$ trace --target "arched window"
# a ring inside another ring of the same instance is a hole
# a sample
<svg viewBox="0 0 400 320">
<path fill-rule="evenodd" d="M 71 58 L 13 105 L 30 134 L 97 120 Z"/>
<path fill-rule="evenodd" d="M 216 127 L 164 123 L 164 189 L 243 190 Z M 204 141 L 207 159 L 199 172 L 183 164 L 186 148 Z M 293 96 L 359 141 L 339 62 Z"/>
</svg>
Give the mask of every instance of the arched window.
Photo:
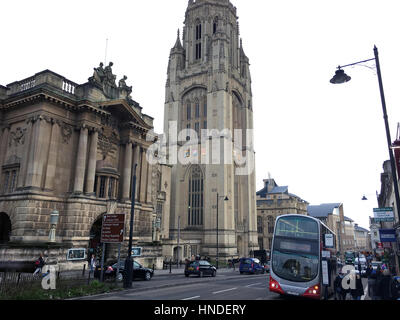
<svg viewBox="0 0 400 320">
<path fill-rule="evenodd" d="M 268 232 L 269 234 L 273 234 L 274 232 L 274 218 L 272 216 L 268 216 L 267 220 L 268 222 Z"/>
<path fill-rule="evenodd" d="M 215 17 L 213 24 L 213 34 L 216 34 L 218 26 L 218 17 Z"/>
<path fill-rule="evenodd" d="M 202 55 L 201 38 L 202 40 L 202 26 L 200 21 L 197 21 L 196 23 L 195 46 L 195 60 L 200 60 Z"/>
<path fill-rule="evenodd" d="M 199 166 L 193 166 L 190 172 L 189 181 L 188 204 L 188 225 L 193 226 L 199 226 L 203 225 L 204 201 L 204 183 L 203 174 Z"/>
</svg>

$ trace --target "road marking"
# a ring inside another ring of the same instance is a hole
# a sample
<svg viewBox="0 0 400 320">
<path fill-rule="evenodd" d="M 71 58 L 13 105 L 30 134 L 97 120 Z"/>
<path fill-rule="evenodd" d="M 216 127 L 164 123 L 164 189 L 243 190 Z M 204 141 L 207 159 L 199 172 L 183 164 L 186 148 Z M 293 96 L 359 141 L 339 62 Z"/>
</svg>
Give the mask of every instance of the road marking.
<svg viewBox="0 0 400 320">
<path fill-rule="evenodd" d="M 182 299 L 182 301 L 196 299 L 201 297 L 199 296 L 195 296 L 193 297 Z"/>
<path fill-rule="evenodd" d="M 260 283 L 251 284 L 244 287 L 249 287 L 261 284 L 263 284 L 263 282 L 258 282 Z"/>
<path fill-rule="evenodd" d="M 220 290 L 222 291 L 213 292 L 213 294 L 216 294 L 224 292 L 236 290 L 238 288 L 230 288 L 232 289 Z"/>
</svg>

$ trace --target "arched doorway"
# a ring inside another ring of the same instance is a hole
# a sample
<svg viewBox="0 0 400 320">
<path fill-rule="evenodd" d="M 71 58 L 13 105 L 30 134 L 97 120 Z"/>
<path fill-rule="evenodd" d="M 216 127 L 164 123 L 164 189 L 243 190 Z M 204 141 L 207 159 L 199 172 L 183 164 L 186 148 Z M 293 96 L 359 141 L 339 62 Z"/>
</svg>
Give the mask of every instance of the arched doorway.
<svg viewBox="0 0 400 320">
<path fill-rule="evenodd" d="M 10 241 L 11 229 L 11 221 L 8 216 L 8 215 L 4 213 L 0 213 L 0 243 L 6 243 Z"/>
<path fill-rule="evenodd" d="M 93 254 L 95 254 L 97 260 L 101 261 L 100 260 L 102 256 L 102 249 L 101 236 L 101 232 L 103 219 L 103 215 L 97 219 L 93 224 L 90 231 L 90 236 L 88 254 L 88 259 Z"/>
</svg>

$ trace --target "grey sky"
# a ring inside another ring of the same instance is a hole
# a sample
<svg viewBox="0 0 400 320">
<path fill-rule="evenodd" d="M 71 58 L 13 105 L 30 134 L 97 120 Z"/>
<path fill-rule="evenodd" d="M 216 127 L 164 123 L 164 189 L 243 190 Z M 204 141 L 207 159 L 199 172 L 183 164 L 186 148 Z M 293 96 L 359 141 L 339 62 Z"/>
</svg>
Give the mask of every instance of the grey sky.
<svg viewBox="0 0 400 320">
<path fill-rule="evenodd" d="M 380 175 L 383 161 L 389 159 L 377 79 L 375 70 L 360 66 L 345 70 L 354 79 L 346 85 L 334 86 L 329 83 L 337 66 L 372 58 L 374 44 L 379 48 L 388 111 L 393 141 L 396 135 L 397 123 L 400 119 L 400 91 L 398 87 L 400 60 L 398 5 L 395 0 L 372 1 L 344 0 L 330 1 L 312 0 L 260 1 L 233 0 L 233 4 L 237 7 L 244 49 L 250 60 L 253 85 L 253 99 L 255 122 L 257 190 L 262 187 L 262 180 L 270 174 L 281 185 L 289 185 L 289 190 L 314 205 L 326 202 L 344 202 L 345 214 L 364 227 L 368 227 L 368 218 L 376 204 L 375 192 L 380 190 Z M 106 37 L 109 39 L 107 61 L 113 61 L 118 80 L 124 75 L 128 76 L 127 84 L 133 86 L 133 98 L 140 103 L 146 113 L 155 118 L 155 130 L 161 134 L 163 127 L 163 112 L 166 75 L 169 53 L 176 40 L 177 29 L 182 28 L 188 0 L 150 1 L 129 0 L 99 1 L 20 0 L 2 2 L 0 25 L 2 31 L 0 55 L 0 84 L 4 85 L 25 78 L 45 69 L 50 69 L 78 83 L 86 82 L 99 62 L 105 60 Z M 361 202 L 362 194 L 366 194 L 371 201 Z"/>
</svg>

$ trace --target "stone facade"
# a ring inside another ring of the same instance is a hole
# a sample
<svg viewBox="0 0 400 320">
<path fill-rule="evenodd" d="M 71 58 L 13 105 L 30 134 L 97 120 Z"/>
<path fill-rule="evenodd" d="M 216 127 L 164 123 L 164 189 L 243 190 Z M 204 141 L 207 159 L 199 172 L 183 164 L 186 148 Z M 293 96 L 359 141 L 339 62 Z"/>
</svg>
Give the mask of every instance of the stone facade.
<svg viewBox="0 0 400 320">
<path fill-rule="evenodd" d="M 264 188 L 257 192 L 257 220 L 258 242 L 260 249 L 271 250 L 272 243 L 276 219 L 279 216 L 287 214 L 296 214 L 307 215 L 307 210 L 308 202 L 295 195 L 288 192 L 288 186 L 280 187 L 276 184 L 275 180 L 271 178 L 264 180 Z"/>
<path fill-rule="evenodd" d="M 248 255 L 252 248 L 257 249 L 255 171 L 251 170 L 243 175 L 238 175 L 239 161 L 232 162 L 233 157 L 247 158 L 247 162 L 254 169 L 254 147 L 251 139 L 253 126 L 253 109 L 249 61 L 244 52 L 242 43 L 239 39 L 239 29 L 236 8 L 227 0 L 198 0 L 188 2 L 183 30 L 183 45 L 179 34 L 169 58 L 164 119 L 164 131 L 169 149 L 169 163 L 173 165 L 172 173 L 171 216 L 170 214 L 171 249 L 165 255 L 178 258 L 178 243 L 180 260 L 195 254 L 207 255 L 214 258 L 218 255 L 221 260 Z M 241 129 L 242 146 L 235 151 L 225 149 L 222 153 L 217 148 L 210 153 L 208 148 L 210 139 L 224 145 L 240 142 L 222 130 L 226 129 L 231 133 L 236 129 Z M 174 161 L 179 152 L 184 153 L 184 161 Z M 214 134 L 203 133 L 206 129 L 210 130 L 215 129 Z"/>
<path fill-rule="evenodd" d="M 146 158 L 146 153 L 153 142 L 153 118 L 143 113 L 142 107 L 131 98 L 132 88 L 127 86 L 123 77 L 117 86 L 111 63 L 108 67 L 99 66 L 87 83 L 79 85 L 49 70 L 38 73 L 27 79 L 0 87 L 0 114 L 1 118 L 0 159 L 1 174 L 0 187 L 0 224 L 7 225 L 8 231 L 0 226 L 1 238 L 0 259 L 8 259 L 31 260 L 37 258 L 38 250 L 48 250 L 59 263 L 66 263 L 66 250 L 72 248 L 86 248 L 98 246 L 99 229 L 94 228 L 106 213 L 120 213 L 126 216 L 125 232 L 126 240 L 128 236 L 131 204 L 131 185 L 133 169 L 137 165 L 136 199 L 134 222 L 134 245 L 144 246 L 142 262 L 157 262 L 157 257 L 161 257 L 162 248 L 155 249 L 154 242 L 169 237 L 169 200 L 171 167 L 166 165 L 151 165 Z M 48 244 L 50 213 L 56 209 L 59 213 L 59 219 L 56 231 L 56 244 Z M 115 245 L 107 245 L 106 258 L 116 258 Z M 127 247 L 120 252 L 127 253 Z"/>
</svg>

